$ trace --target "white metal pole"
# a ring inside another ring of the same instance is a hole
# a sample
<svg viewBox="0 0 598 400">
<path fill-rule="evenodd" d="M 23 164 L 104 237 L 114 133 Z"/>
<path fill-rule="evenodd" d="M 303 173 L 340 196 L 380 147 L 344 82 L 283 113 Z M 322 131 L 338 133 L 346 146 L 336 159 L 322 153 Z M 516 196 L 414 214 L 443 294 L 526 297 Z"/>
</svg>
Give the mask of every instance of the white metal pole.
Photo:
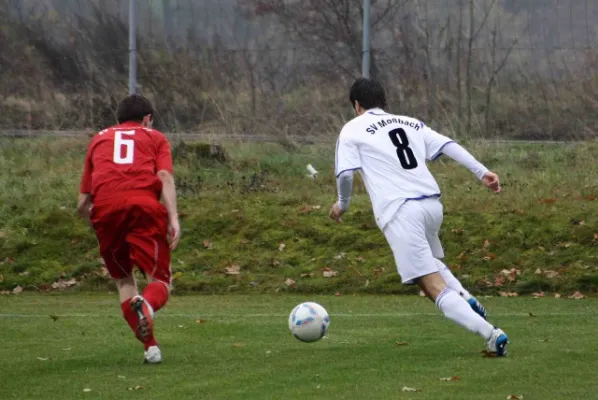
<svg viewBox="0 0 598 400">
<path fill-rule="evenodd" d="M 137 90 L 137 58 L 136 35 L 137 9 L 136 11 L 136 0 L 129 0 L 129 94 L 135 94 Z"/>
<path fill-rule="evenodd" d="M 370 59 L 371 55 L 370 38 L 371 11 L 371 0 L 363 0 L 363 30 L 362 71 L 362 76 L 366 78 L 370 78 Z"/>
</svg>

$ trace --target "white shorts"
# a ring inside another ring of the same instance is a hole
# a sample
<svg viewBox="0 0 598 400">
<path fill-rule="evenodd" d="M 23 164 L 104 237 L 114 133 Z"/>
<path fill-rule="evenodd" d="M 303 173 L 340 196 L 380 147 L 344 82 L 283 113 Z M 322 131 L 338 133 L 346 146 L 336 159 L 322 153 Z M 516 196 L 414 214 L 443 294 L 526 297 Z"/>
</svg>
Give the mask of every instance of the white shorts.
<svg viewBox="0 0 598 400">
<path fill-rule="evenodd" d="M 394 217 L 385 227 L 383 232 L 393 252 L 398 271 L 404 284 L 412 284 L 415 279 L 432 273 L 439 272 L 435 258 L 440 259 L 445 256 L 438 235 L 443 219 L 443 205 L 436 197 L 422 200 L 410 200 L 403 204 Z"/>
</svg>

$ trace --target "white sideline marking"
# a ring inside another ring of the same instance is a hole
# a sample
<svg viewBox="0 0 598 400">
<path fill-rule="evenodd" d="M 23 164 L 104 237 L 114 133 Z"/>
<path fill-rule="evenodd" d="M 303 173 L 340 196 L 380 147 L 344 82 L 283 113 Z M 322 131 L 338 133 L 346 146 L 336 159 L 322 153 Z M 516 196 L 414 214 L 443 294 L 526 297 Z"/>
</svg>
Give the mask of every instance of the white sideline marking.
<svg viewBox="0 0 598 400">
<path fill-rule="evenodd" d="M 255 318 L 288 318 L 288 314 L 265 313 L 243 314 L 229 314 L 173 313 L 166 313 L 164 314 L 159 314 L 159 318 L 171 318 L 175 317 L 179 318 L 221 318 L 232 319 Z M 332 317 L 339 318 L 381 318 L 404 317 L 435 316 L 440 317 L 443 315 L 439 313 L 333 313 L 329 315 Z M 67 318 L 85 318 L 120 317 L 120 314 L 93 314 L 89 313 L 43 314 L 19 314 L 6 313 L 0 314 L 0 318 L 45 318 L 52 316 Z M 598 316 L 598 312 L 557 313 L 533 313 L 533 315 L 538 317 L 547 316 Z M 504 317 L 530 317 L 529 312 L 521 313 L 492 313 L 491 316 Z"/>
</svg>

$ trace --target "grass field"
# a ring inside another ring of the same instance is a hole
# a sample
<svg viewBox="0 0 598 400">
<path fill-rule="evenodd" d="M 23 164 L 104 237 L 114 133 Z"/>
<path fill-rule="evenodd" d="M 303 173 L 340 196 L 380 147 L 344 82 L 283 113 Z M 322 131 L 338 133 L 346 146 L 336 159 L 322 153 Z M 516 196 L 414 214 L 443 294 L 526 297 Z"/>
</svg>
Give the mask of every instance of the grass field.
<svg viewBox="0 0 598 400">
<path fill-rule="evenodd" d="M 596 356 L 595 335 L 598 322 L 598 305 L 595 300 L 496 298 L 484 300 L 491 313 L 490 319 L 508 332 L 512 343 L 509 356 L 503 359 L 482 357 L 482 340 L 443 319 L 432 304 L 423 298 L 408 296 L 310 296 L 280 295 L 176 296 L 159 314 L 156 321 L 157 332 L 166 361 L 158 366 L 141 365 L 142 350 L 121 317 L 116 294 L 25 295 L 0 297 L 0 399 L 7 399 L 315 399 L 493 399 L 504 400 L 510 395 L 523 395 L 526 400 L 573 399 L 595 399 L 598 387 L 595 377 Z M 294 339 L 287 328 L 287 315 L 295 304 L 307 300 L 317 300 L 329 310 L 332 321 L 328 338 L 306 345 Z M 416 388 L 419 392 L 404 392 L 403 387 Z M 460 380 L 444 381 L 440 379 L 455 376 Z"/>
<path fill-rule="evenodd" d="M 355 188 L 351 212 L 340 227 L 327 218 L 328 209 L 335 199 L 334 143 L 299 147 L 293 150 L 274 144 L 224 144 L 230 158 L 226 163 L 217 163 L 197 156 L 194 148 L 174 142 L 175 168 L 182 216 L 183 240 L 172 261 L 177 290 L 210 293 L 261 293 L 286 292 L 319 293 L 351 292 L 392 293 L 410 292 L 399 281 L 387 243 L 375 225 L 368 197 L 359 181 Z M 469 171 L 444 158 L 430 165 L 442 188 L 445 217 L 441 238 L 445 247 L 447 264 L 473 291 L 494 294 L 500 291 L 514 291 L 521 294 L 543 291 L 560 291 L 564 296 L 579 290 L 594 297 L 598 291 L 598 190 L 596 175 L 597 142 L 566 145 L 470 145 L 471 151 L 489 167 L 501 174 L 504 192 L 495 197 L 479 185 Z M 77 192 L 87 140 L 47 138 L 25 140 L 0 138 L 0 290 L 49 290 L 53 283 L 75 282 L 81 287 L 105 290 L 108 280 L 102 273 L 95 237 L 75 215 Z M 308 162 L 321 172 L 315 181 L 306 177 Z M 326 267 L 339 273 L 329 280 L 321 273 Z M 501 270 L 520 271 L 505 277 Z M 238 274 L 227 273 L 227 269 L 238 270 Z"/>
</svg>

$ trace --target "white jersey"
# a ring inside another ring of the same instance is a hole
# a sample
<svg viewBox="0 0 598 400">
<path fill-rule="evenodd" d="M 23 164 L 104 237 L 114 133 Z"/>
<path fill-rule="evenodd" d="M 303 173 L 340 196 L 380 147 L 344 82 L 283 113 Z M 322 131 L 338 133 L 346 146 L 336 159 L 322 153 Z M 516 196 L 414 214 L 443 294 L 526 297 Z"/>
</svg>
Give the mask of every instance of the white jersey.
<svg viewBox="0 0 598 400">
<path fill-rule="evenodd" d="M 389 114 L 380 109 L 371 109 L 347 123 L 342 129 L 337 142 L 335 172 L 337 177 L 343 172 L 349 170 L 360 170 L 367 191 L 371 199 L 377 224 L 383 230 L 405 201 L 441 196 L 439 186 L 427 167 L 426 161 L 436 159 L 441 155 L 442 148 L 453 141 L 424 125 L 421 121 L 408 117 Z"/>
</svg>

